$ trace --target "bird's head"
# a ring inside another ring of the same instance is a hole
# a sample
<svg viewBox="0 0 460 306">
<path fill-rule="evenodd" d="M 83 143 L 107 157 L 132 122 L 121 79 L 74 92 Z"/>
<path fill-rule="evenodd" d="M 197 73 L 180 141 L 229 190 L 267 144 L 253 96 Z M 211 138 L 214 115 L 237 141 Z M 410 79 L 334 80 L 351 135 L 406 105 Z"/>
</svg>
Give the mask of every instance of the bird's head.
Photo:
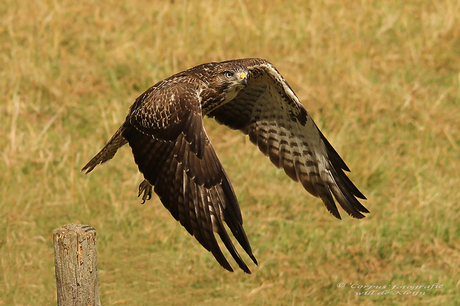
<svg viewBox="0 0 460 306">
<path fill-rule="evenodd" d="M 206 73 L 207 84 L 202 93 L 202 105 L 203 113 L 206 114 L 230 101 L 235 98 L 240 91 L 247 85 L 249 73 L 248 69 L 244 66 L 229 62 L 224 62 L 216 64 L 212 63 L 202 69 L 207 72 Z"/>
<path fill-rule="evenodd" d="M 237 66 L 231 69 L 225 70 L 222 72 L 220 77 L 223 91 L 225 94 L 225 98 L 223 104 L 228 102 L 235 98 L 239 91 L 243 89 L 247 85 L 249 72 L 245 67 L 241 66 Z"/>
</svg>

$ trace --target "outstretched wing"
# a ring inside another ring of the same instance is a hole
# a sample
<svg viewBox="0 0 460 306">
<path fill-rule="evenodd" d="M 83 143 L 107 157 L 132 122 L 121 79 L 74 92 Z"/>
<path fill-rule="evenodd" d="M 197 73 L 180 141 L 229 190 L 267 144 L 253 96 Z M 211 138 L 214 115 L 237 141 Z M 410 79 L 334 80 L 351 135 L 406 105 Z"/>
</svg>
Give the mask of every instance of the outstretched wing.
<svg viewBox="0 0 460 306">
<path fill-rule="evenodd" d="M 242 218 L 237 199 L 227 176 L 208 138 L 203 126 L 199 96 L 195 88 L 187 84 L 177 84 L 157 90 L 151 89 L 139 97 L 131 109 L 124 126 L 123 136 L 131 146 L 135 161 L 146 179 L 151 184 L 164 205 L 179 222 L 210 252 L 225 269 L 233 271 L 221 250 L 213 232 L 218 233 L 227 248 L 242 270 L 249 274 L 250 271 L 238 253 L 223 225 L 224 220 L 237 240 L 253 261 L 257 264 L 242 225 Z"/>
<path fill-rule="evenodd" d="M 215 118 L 217 122 L 239 130 L 248 135 L 250 139 L 271 161 L 277 168 L 283 168 L 287 175 L 295 181 L 300 181 L 304 188 L 313 195 L 321 198 L 329 211 L 337 218 L 341 218 L 332 195 L 347 213 L 353 217 L 358 218 L 366 217 L 361 213 L 369 212 L 356 198 L 367 199 L 349 179 L 343 171 L 350 171 L 344 162 L 317 127 L 288 84 L 271 63 L 262 59 L 244 59 L 236 61 L 248 68 L 249 74 L 247 86 L 230 102 L 206 115 Z"/>
</svg>

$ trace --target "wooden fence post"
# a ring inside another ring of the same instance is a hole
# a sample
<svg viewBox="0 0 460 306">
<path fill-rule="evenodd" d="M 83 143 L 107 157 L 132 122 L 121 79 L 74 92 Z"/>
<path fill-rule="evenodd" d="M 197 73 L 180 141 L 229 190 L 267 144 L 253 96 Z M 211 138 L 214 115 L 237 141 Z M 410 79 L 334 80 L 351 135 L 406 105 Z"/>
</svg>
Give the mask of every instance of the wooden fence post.
<svg viewBox="0 0 460 306">
<path fill-rule="evenodd" d="M 82 305 L 89 306 L 101 306 L 98 288 L 97 262 L 96 239 L 96 230 L 90 226 L 78 224 L 68 224 L 60 227 L 53 231 L 53 235 L 55 258 L 55 268 L 57 291 L 57 302 L 58 306 L 78 306 Z"/>
</svg>

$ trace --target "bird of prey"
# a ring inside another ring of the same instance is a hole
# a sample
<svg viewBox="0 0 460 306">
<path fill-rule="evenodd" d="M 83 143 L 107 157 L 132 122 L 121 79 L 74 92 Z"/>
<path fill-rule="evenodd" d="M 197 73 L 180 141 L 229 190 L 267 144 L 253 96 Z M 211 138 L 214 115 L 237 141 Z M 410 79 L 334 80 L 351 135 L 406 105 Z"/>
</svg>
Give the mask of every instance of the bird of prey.
<svg viewBox="0 0 460 306">
<path fill-rule="evenodd" d="M 242 217 L 237 198 L 227 175 L 212 146 L 203 125 L 203 116 L 214 118 L 219 123 L 243 132 L 277 168 L 282 168 L 289 177 L 303 186 L 308 192 L 322 200 L 329 211 L 340 220 L 340 215 L 333 197 L 348 214 L 355 218 L 363 218 L 368 211 L 357 199 L 366 199 L 343 171 L 350 171 L 342 159 L 320 131 L 291 88 L 278 71 L 269 61 L 257 58 L 248 58 L 227 61 L 206 63 L 178 73 L 159 82 L 145 91 L 130 108 L 125 121 L 99 153 L 84 166 L 82 171 L 91 172 L 94 167 L 111 159 L 120 147 L 128 143 L 132 149 L 134 159 L 145 179 L 139 186 L 139 194 L 144 201 L 150 199 L 154 191 L 168 210 L 215 258 L 227 270 L 234 271 L 220 249 L 214 233 L 217 233 L 243 272 L 251 272 L 240 256 L 224 226 L 224 220 L 236 239 L 255 264 L 257 263 L 243 227 Z"/>
</svg>

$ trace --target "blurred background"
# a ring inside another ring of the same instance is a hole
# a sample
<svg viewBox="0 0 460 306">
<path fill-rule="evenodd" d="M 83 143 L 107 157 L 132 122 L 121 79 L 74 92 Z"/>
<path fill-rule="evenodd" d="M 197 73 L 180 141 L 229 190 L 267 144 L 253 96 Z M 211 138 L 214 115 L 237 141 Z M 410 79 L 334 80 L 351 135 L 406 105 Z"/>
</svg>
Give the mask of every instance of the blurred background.
<svg viewBox="0 0 460 306">
<path fill-rule="evenodd" d="M 423 1 L 294 1 L 210 1 L 100 1 L 3 0 L 0 9 L 0 305 L 56 305 L 52 230 L 68 222 L 92 225 L 97 230 L 99 283 L 102 305 L 415 305 L 458 305 L 460 298 L 460 232 L 458 224 L 460 217 L 460 0 Z M 245 57 L 260 57 L 270 60 L 287 80 L 317 124 L 351 169 L 350 177 L 369 200 L 362 202 L 371 212 L 363 221 L 350 218 L 342 211 L 342 222 L 330 215 L 320 200 L 313 197 L 276 168 L 242 135 L 206 119 L 204 125 L 239 197 L 244 226 L 260 266 L 250 265 L 251 275 L 223 270 L 212 256 L 172 218 L 156 196 L 142 206 L 136 188 L 142 180 L 128 146 L 120 150 L 113 160 L 85 176 L 79 170 L 93 157 L 122 123 L 133 100 L 154 83 L 180 71 L 202 63 Z M 372 294 L 362 286 L 426 286 L 434 284 L 443 285 L 434 289 L 390 290 Z"/>
</svg>

